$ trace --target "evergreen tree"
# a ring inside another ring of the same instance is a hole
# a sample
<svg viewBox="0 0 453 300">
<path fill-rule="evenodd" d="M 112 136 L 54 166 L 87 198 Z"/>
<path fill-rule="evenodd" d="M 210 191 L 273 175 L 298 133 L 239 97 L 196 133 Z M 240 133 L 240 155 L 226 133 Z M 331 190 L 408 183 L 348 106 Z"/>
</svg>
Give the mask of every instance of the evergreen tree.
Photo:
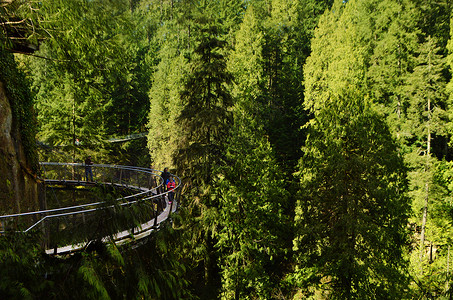
<svg viewBox="0 0 453 300">
<path fill-rule="evenodd" d="M 225 164 L 225 147 L 232 121 L 230 109 L 232 105 L 232 98 L 227 89 L 227 85 L 231 83 L 231 76 L 226 69 L 226 61 L 222 53 L 225 43 L 217 38 L 218 34 L 217 27 L 209 22 L 203 22 L 201 18 L 198 40 L 198 45 L 191 60 L 192 71 L 187 78 L 180 96 L 183 108 L 177 119 L 177 124 L 182 134 L 178 150 L 174 159 L 179 173 L 191 189 L 187 196 L 188 215 L 184 227 L 190 231 L 192 247 L 196 247 L 193 254 L 196 263 L 204 269 L 204 286 L 199 292 L 203 294 L 211 294 L 217 291 L 219 278 L 217 260 L 217 255 L 214 247 L 216 243 L 215 234 L 218 224 L 218 211 L 219 204 L 212 191 L 219 174 L 219 168 Z"/>
<path fill-rule="evenodd" d="M 182 109 L 182 105 L 179 95 L 183 87 L 183 78 L 188 72 L 187 61 L 182 54 L 178 55 L 169 44 L 161 50 L 162 59 L 159 64 L 155 73 L 152 87 L 150 93 L 150 110 L 148 128 L 149 128 L 148 143 L 154 167 L 162 169 L 166 167 L 174 168 L 173 157 L 178 148 L 178 144 L 182 131 L 176 120 Z"/>
<path fill-rule="evenodd" d="M 285 273 L 285 262 L 284 257 L 287 252 L 286 242 L 290 236 L 288 223 L 283 214 L 283 204 L 288 196 L 284 188 L 284 181 L 263 130 L 248 112 L 239 106 L 235 106 L 235 122 L 230 141 L 228 145 L 226 159 L 230 162 L 230 166 L 224 168 L 222 177 L 217 184 L 216 196 L 219 200 L 219 218 L 220 227 L 218 235 L 219 262 L 222 270 L 222 286 L 221 295 L 222 299 L 271 299 L 279 293 L 280 284 Z"/>
<path fill-rule="evenodd" d="M 288 194 L 284 189 L 284 176 L 276 160 L 260 117 L 262 109 L 263 93 L 265 82 L 262 51 L 265 38 L 254 5 L 249 5 L 240 28 L 236 35 L 235 48 L 229 56 L 228 67 L 235 79 L 232 91 L 235 101 L 233 109 L 234 123 L 226 148 L 226 160 L 229 164 L 221 169 L 222 175 L 216 185 L 216 196 L 219 200 L 219 211 L 220 225 L 218 236 L 219 261 L 222 272 L 222 281 L 221 298 L 226 299 L 269 299 L 277 295 L 287 266 L 286 255 L 288 251 L 287 242 L 290 238 L 291 227 L 283 212 L 284 205 L 287 201 Z"/>
<path fill-rule="evenodd" d="M 6 299 L 33 299 L 49 290 L 53 284 L 52 280 L 45 279 L 42 275 L 45 271 L 40 253 L 40 248 L 36 243 L 37 235 L 8 234 L 0 236 L 0 275 L 2 279 L 0 283 L 0 297 Z"/>
<path fill-rule="evenodd" d="M 415 52 L 417 51 L 418 45 L 416 21 L 418 14 L 412 1 L 400 1 L 369 1 L 374 6 L 363 13 L 369 16 L 364 26 L 372 26 L 367 33 L 369 43 L 372 50 L 372 55 L 368 59 L 370 65 L 367 72 L 370 92 L 378 111 L 382 112 L 386 118 L 392 133 L 403 143 L 407 135 L 406 118 L 406 112 L 409 102 L 405 94 L 405 84 L 404 80 L 411 71 L 415 64 Z"/>
<path fill-rule="evenodd" d="M 413 208 L 417 224 L 421 224 L 420 247 L 420 272 L 422 267 L 425 254 L 425 232 L 428 216 L 430 202 L 438 200 L 433 197 L 436 189 L 433 185 L 434 183 L 435 158 L 432 152 L 432 142 L 434 137 L 445 135 L 446 114 L 444 110 L 445 100 L 445 82 L 442 74 L 444 69 L 444 60 L 439 54 L 439 48 L 437 47 L 433 38 L 428 37 L 426 42 L 422 45 L 418 59 L 418 63 L 414 70 L 408 78 L 407 90 L 411 100 L 410 105 L 407 110 L 408 126 L 411 134 L 407 139 L 411 141 L 408 146 L 413 150 L 406 155 L 406 160 L 411 168 L 410 177 L 412 199 L 414 199 Z"/>
<path fill-rule="evenodd" d="M 430 36 L 438 41 L 438 45 L 441 47 L 440 51 L 445 55 L 445 47 L 449 39 L 450 27 L 450 19 L 452 7 L 451 2 L 446 0 L 437 1 L 431 0 L 427 0 L 425 1 L 416 1 L 414 2 L 418 9 L 420 13 L 420 18 L 416 21 L 418 22 L 418 26 L 425 36 Z"/>
<path fill-rule="evenodd" d="M 267 109 L 263 111 L 264 125 L 269 135 L 272 146 L 277 154 L 277 158 L 287 176 L 291 177 L 298 160 L 301 156 L 300 149 L 305 139 L 304 132 L 299 129 L 308 121 L 307 113 L 303 109 L 303 66 L 310 52 L 310 42 L 316 22 L 323 11 L 331 6 L 333 1 L 320 1 L 302 0 L 300 1 L 270 1 L 270 7 L 268 15 L 262 24 L 265 34 L 265 42 L 263 46 L 264 69 L 266 81 L 265 92 L 267 103 L 265 103 Z"/>
<path fill-rule="evenodd" d="M 319 285 L 322 290 L 327 290 L 328 298 L 339 299 L 361 299 L 369 297 L 401 299 L 407 283 L 404 271 L 403 248 L 406 243 L 405 229 L 407 222 L 408 202 L 404 195 L 405 186 L 404 177 L 400 175 L 403 165 L 395 150 L 395 145 L 391 140 L 387 127 L 376 115 L 367 108 L 366 100 L 346 94 L 344 99 L 319 112 L 311 126 L 300 167 L 301 185 L 301 199 L 298 203 L 296 214 L 296 226 L 298 234 L 295 240 L 295 250 L 297 254 L 298 262 L 296 274 L 302 287 L 313 287 Z"/>
<path fill-rule="evenodd" d="M 403 255 L 406 238 L 405 228 L 407 223 L 408 201 L 405 195 L 405 186 L 404 166 L 386 125 L 374 111 L 366 92 L 365 78 L 367 45 L 361 22 L 360 8 L 366 7 L 366 3 L 355 1 L 344 3 L 337 1 L 330 12 L 326 12 L 321 19 L 312 46 L 313 51 L 304 69 L 306 86 L 305 105 L 315 117 L 309 124 L 309 134 L 305 145 L 302 149 L 304 155 L 300 162 L 299 173 L 301 180 L 301 198 L 297 205 L 296 216 L 297 235 L 295 241 L 295 248 L 298 263 L 295 277 L 300 286 L 312 291 L 317 284 L 325 292 L 324 296 L 335 299 L 361 299 L 369 297 L 399 299 L 406 286 Z"/>
<path fill-rule="evenodd" d="M 252 4 L 246 11 L 243 22 L 240 29 L 237 33 L 235 39 L 235 48 L 229 56 L 228 67 L 234 78 L 232 93 L 235 99 L 241 100 L 241 105 L 247 114 L 258 116 L 258 122 L 262 115 L 262 111 L 265 99 L 265 89 L 266 79 L 264 69 L 264 62 L 263 49 L 265 41 L 264 37 L 265 33 L 259 20 L 260 16 Z"/>
<path fill-rule="evenodd" d="M 195 56 L 192 61 L 192 72 L 186 80 L 181 96 L 183 108 L 177 122 L 184 134 L 181 142 L 181 146 L 176 156 L 176 162 L 181 173 L 192 185 L 200 187 L 211 184 L 215 177 L 215 167 L 222 164 L 224 157 L 224 147 L 232 121 L 229 109 L 232 105 L 232 98 L 225 86 L 231 83 L 231 75 L 227 72 L 225 59 L 219 50 L 226 44 L 216 38 L 217 30 L 216 26 L 209 24 L 200 29 L 200 41 L 195 51 Z"/>
<path fill-rule="evenodd" d="M 451 273 L 450 269 L 452 236 L 453 230 L 453 220 L 452 216 L 453 208 L 453 202 L 451 201 L 452 183 L 453 176 L 452 169 L 453 163 L 444 160 L 435 164 L 435 167 L 432 193 L 437 201 L 432 201 L 429 207 L 429 214 L 430 218 L 427 221 L 426 231 L 431 241 L 429 245 L 427 258 L 429 265 L 424 264 L 424 277 L 418 277 L 418 284 L 422 284 L 422 289 L 429 292 L 432 297 L 443 295 L 447 296 L 451 295 Z M 420 268 L 415 268 L 414 273 L 419 274 Z M 418 256 L 415 261 L 419 262 Z"/>
<path fill-rule="evenodd" d="M 158 63 L 151 78 L 152 86 L 149 92 L 150 104 L 149 118 L 147 126 L 149 130 L 148 141 L 148 146 L 151 156 L 153 167 L 162 169 L 166 167 L 175 168 L 173 158 L 178 148 L 178 142 L 182 133 L 176 121 L 182 110 L 182 104 L 179 96 L 183 88 L 185 78 L 189 72 L 188 60 L 193 50 L 193 38 L 189 35 L 192 24 L 190 13 L 193 8 L 189 2 L 160 1 L 160 3 L 147 3 L 151 8 L 149 18 L 159 19 L 158 27 L 152 41 L 158 49 Z"/>
<path fill-rule="evenodd" d="M 33 88 L 35 92 L 40 126 L 39 139 L 53 145 L 64 145 L 73 158 L 79 159 L 83 152 L 98 150 L 97 156 L 106 151 L 103 142 L 109 135 L 123 134 L 143 130 L 148 104 L 147 95 L 141 89 L 148 90 L 149 86 L 146 76 L 150 63 L 147 46 L 141 38 L 139 22 L 133 20 L 128 1 L 86 1 L 82 0 L 60 1 L 56 0 L 43 3 L 41 10 L 45 17 L 44 28 L 52 33 L 52 38 L 47 40 L 41 47 L 39 55 L 48 58 L 44 61 L 40 58 L 32 59 L 31 72 L 36 75 L 33 79 Z M 134 75 L 138 71 L 143 75 Z"/>
</svg>

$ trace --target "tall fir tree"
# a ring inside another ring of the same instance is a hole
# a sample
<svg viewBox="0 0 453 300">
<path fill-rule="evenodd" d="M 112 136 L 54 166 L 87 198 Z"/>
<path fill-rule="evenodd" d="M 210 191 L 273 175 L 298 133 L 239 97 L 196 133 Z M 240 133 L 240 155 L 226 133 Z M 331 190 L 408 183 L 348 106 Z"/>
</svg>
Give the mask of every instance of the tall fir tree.
<svg viewBox="0 0 453 300">
<path fill-rule="evenodd" d="M 284 180 L 263 130 L 253 116 L 237 105 L 235 111 L 235 122 L 227 150 L 226 159 L 230 162 L 228 167 L 223 168 L 222 177 L 217 184 L 216 195 L 219 200 L 219 226 L 217 247 L 219 252 L 219 261 L 222 272 L 222 280 L 221 299 L 270 299 L 279 294 L 282 280 L 288 268 L 284 257 L 289 253 L 286 242 L 290 236 L 288 223 L 283 214 L 283 206 L 288 195 L 284 188 Z"/>
<path fill-rule="evenodd" d="M 373 8 L 363 12 L 368 19 L 364 25 L 371 27 L 367 33 L 372 55 L 368 58 L 369 66 L 367 73 L 369 87 L 373 101 L 377 107 L 377 110 L 382 112 L 385 116 L 392 132 L 403 143 L 407 135 L 406 118 L 406 111 L 409 104 L 407 97 L 405 97 L 405 84 L 404 79 L 411 71 L 415 64 L 415 53 L 418 47 L 418 40 L 417 35 L 419 32 L 416 26 L 416 22 L 418 14 L 413 2 L 409 1 L 369 1 Z"/>
<path fill-rule="evenodd" d="M 233 109 L 234 123 L 226 148 L 226 159 L 228 164 L 221 169 L 222 176 L 216 185 L 216 196 L 219 200 L 219 210 L 220 226 L 218 236 L 219 261 L 222 271 L 221 299 L 269 299 L 278 295 L 288 262 L 285 258 L 288 253 L 288 246 L 286 242 L 291 239 L 288 217 L 283 214 L 283 208 L 289 196 L 284 188 L 285 184 L 284 175 L 277 162 L 260 118 L 263 98 L 263 88 L 265 84 L 262 48 L 265 40 L 255 6 L 249 5 L 240 28 L 236 35 L 234 50 L 229 54 L 228 67 L 235 79 L 232 91 L 235 101 Z"/>
<path fill-rule="evenodd" d="M 421 226 L 419 264 L 421 275 L 425 253 L 426 227 L 429 216 L 429 207 L 433 202 L 440 201 L 434 196 L 436 190 L 434 176 L 437 158 L 433 154 L 433 141 L 435 136 L 444 136 L 448 133 L 444 129 L 447 122 L 447 116 L 444 109 L 446 96 L 445 92 L 445 80 L 443 76 L 444 66 L 444 58 L 439 54 L 439 50 L 434 39 L 428 35 L 426 42 L 422 44 L 417 60 L 417 65 L 407 80 L 407 88 L 410 105 L 407 110 L 408 127 L 410 128 L 408 140 L 410 140 L 410 144 L 406 145 L 412 150 L 406 154 L 406 160 L 410 168 L 411 193 L 413 200 L 414 221 Z M 436 242 L 430 237 L 431 242 Z"/>
<path fill-rule="evenodd" d="M 164 46 L 160 51 L 161 60 L 158 65 L 156 71 L 153 75 L 153 83 L 150 92 L 150 109 L 148 125 L 149 132 L 148 137 L 148 147 L 150 151 L 153 166 L 158 169 L 162 170 L 166 167 L 173 169 L 175 166 L 173 162 L 173 156 L 176 152 L 178 148 L 178 141 L 182 132 L 176 120 L 182 109 L 182 104 L 179 95 L 183 87 L 183 78 L 188 72 L 188 63 L 182 54 L 178 54 L 170 43 Z"/>
<path fill-rule="evenodd" d="M 226 60 L 222 53 L 226 43 L 218 39 L 218 31 L 217 26 L 201 16 L 199 22 L 198 35 L 197 39 L 198 43 L 191 61 L 192 69 L 185 82 L 184 87 L 180 95 L 183 108 L 177 119 L 177 124 L 181 131 L 180 144 L 174 158 L 178 172 L 190 189 L 187 205 L 189 208 L 185 227 L 189 229 L 194 238 L 192 242 L 196 243 L 198 264 L 204 269 L 204 286 L 200 293 L 216 293 L 219 283 L 219 272 L 217 262 L 217 254 L 214 248 L 216 231 L 218 226 L 218 211 L 219 203 L 213 192 L 214 183 L 218 180 L 219 168 L 225 164 L 225 147 L 232 124 L 231 108 L 233 104 L 232 99 L 227 87 L 231 82 L 232 78 L 226 67 Z"/>
<path fill-rule="evenodd" d="M 365 88 L 367 44 L 362 42 L 366 39 L 361 27 L 360 7 L 367 4 L 360 1 L 336 2 L 332 9 L 321 18 L 312 46 L 313 51 L 304 69 L 306 89 L 305 104 L 315 118 L 309 123 L 309 134 L 305 145 L 302 149 L 304 155 L 300 161 L 299 174 L 301 179 L 300 198 L 297 205 L 295 249 L 297 260 L 296 278 L 301 287 L 313 292 L 318 285 L 323 296 L 335 299 L 360 299 L 370 297 L 400 299 L 407 285 L 403 255 L 406 241 L 406 231 L 409 203 L 405 193 L 406 183 L 403 163 L 396 150 L 396 145 L 390 136 L 388 128 L 373 109 Z"/>
</svg>

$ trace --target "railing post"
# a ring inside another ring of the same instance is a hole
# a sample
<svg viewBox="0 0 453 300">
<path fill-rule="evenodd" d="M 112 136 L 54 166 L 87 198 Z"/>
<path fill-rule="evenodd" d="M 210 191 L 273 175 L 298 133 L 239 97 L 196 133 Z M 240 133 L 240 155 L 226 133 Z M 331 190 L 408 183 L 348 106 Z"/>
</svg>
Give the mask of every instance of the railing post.
<svg viewBox="0 0 453 300">
<path fill-rule="evenodd" d="M 158 213 L 158 206 L 157 202 L 155 207 L 154 203 L 155 205 L 154 201 L 153 199 L 153 205 L 154 221 L 154 225 L 152 226 L 157 227 L 157 219 L 159 214 Z"/>
<path fill-rule="evenodd" d="M 59 234 L 59 227 L 60 220 L 58 217 L 57 222 L 56 231 L 56 235 L 58 238 Z M 58 244 L 55 240 L 54 242 L 54 255 L 56 255 L 57 254 Z"/>
<path fill-rule="evenodd" d="M 150 174 L 148 174 L 148 189 L 150 189 L 151 191 L 152 187 L 152 175 Z"/>
</svg>

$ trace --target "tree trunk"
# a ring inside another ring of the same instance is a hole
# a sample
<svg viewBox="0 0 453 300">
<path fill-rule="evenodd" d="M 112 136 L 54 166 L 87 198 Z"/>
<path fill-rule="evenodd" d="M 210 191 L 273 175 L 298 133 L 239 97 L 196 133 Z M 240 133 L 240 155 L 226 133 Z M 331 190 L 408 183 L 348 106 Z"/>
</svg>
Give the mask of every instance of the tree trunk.
<svg viewBox="0 0 453 300">
<path fill-rule="evenodd" d="M 429 193 L 429 178 L 425 184 L 425 201 L 423 211 L 422 224 L 420 240 L 420 271 L 423 275 L 423 268 L 422 263 L 424 254 L 425 246 L 424 248 L 425 240 L 425 229 L 428 215 Z M 430 156 L 431 140 L 430 123 L 431 119 L 430 98 L 428 98 L 427 107 L 428 112 L 427 133 L 427 149 L 425 154 L 426 158 L 425 173 L 428 173 L 430 170 Z"/>
</svg>

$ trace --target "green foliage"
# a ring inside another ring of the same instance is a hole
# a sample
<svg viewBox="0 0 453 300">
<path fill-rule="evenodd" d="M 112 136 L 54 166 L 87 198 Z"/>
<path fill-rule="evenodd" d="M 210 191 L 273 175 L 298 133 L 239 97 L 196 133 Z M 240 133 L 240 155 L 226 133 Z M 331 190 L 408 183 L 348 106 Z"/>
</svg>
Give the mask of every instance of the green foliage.
<svg viewBox="0 0 453 300">
<path fill-rule="evenodd" d="M 391 140 L 388 130 L 375 114 L 366 108 L 360 108 L 364 100 L 349 96 L 339 104 L 320 111 L 311 128 L 300 167 L 301 187 L 301 197 L 296 210 L 296 225 L 298 233 L 295 243 L 295 249 L 298 254 L 297 275 L 302 279 L 299 283 L 303 286 L 315 284 L 329 291 L 329 298 L 340 299 L 361 299 L 370 295 L 380 298 L 389 298 L 400 299 L 407 283 L 404 276 L 403 248 L 406 243 L 406 228 L 409 203 L 404 193 L 405 187 L 405 178 L 400 173 L 404 168 L 401 160 L 395 152 L 395 145 Z M 348 113 L 348 109 L 356 112 L 352 115 Z"/>
<path fill-rule="evenodd" d="M 182 109 L 176 121 L 181 134 L 178 150 L 174 158 L 178 173 L 192 189 L 189 200 L 190 214 L 186 220 L 190 225 L 191 241 L 201 244 L 190 253 L 205 271 L 204 279 L 206 280 L 200 293 L 213 293 L 218 286 L 217 254 L 214 250 L 215 240 L 215 234 L 219 225 L 218 212 L 219 201 L 213 192 L 214 183 L 219 175 L 219 167 L 225 166 L 225 144 L 228 138 L 232 120 L 230 109 L 233 103 L 232 98 L 227 88 L 232 78 L 226 67 L 226 61 L 223 54 L 225 45 L 224 41 L 218 39 L 218 27 L 207 19 L 200 17 L 197 38 L 197 46 L 191 59 L 191 72 L 186 79 L 183 90 L 180 95 Z"/>
<path fill-rule="evenodd" d="M 46 17 L 45 26 L 54 36 L 42 45 L 39 54 L 49 60 L 33 59 L 30 64 L 30 68 L 33 73 L 33 90 L 36 96 L 39 126 L 39 139 L 51 145 L 59 145 L 74 159 L 81 159 L 90 149 L 106 153 L 105 139 L 110 135 L 144 131 L 149 103 L 147 92 L 150 86 L 149 78 L 153 61 L 154 53 L 145 34 L 149 28 L 138 26 L 144 17 L 139 11 L 131 12 L 128 1 L 86 1 L 82 0 L 66 1 L 54 1 L 44 2 L 41 11 Z"/>
<path fill-rule="evenodd" d="M 438 297 L 441 295 L 448 295 L 451 282 L 451 276 L 448 269 L 450 259 L 450 247 L 452 239 L 452 230 L 453 220 L 452 216 L 451 187 L 451 162 L 442 161 L 442 162 L 433 163 L 430 170 L 431 179 L 430 188 L 429 217 L 426 223 L 426 236 L 425 245 L 423 248 L 423 259 L 421 260 L 419 251 L 414 251 L 411 256 L 412 264 L 412 268 L 411 273 L 415 280 L 416 284 L 413 291 L 419 291 L 430 297 Z M 418 250 L 418 241 L 413 239 L 413 247 Z M 420 207 L 420 203 L 414 203 L 413 209 Z M 415 237 L 419 234 L 416 232 Z"/>
<path fill-rule="evenodd" d="M 438 53 L 440 49 L 436 49 L 435 41 L 429 36 L 426 42 L 421 45 L 417 65 L 409 78 L 407 87 L 411 101 L 407 111 L 407 129 L 409 142 L 407 146 L 409 150 L 405 157 L 410 169 L 409 175 L 411 195 L 413 200 L 413 210 L 414 214 L 413 223 L 421 224 L 420 249 L 420 269 L 416 273 L 423 277 L 423 260 L 427 259 L 425 255 L 425 245 L 426 239 L 432 244 L 439 244 L 436 240 L 436 226 L 431 226 L 432 222 L 428 219 L 435 215 L 431 212 L 431 208 L 437 206 L 436 202 L 441 201 L 442 197 L 433 177 L 436 171 L 436 158 L 432 157 L 431 150 L 434 137 L 439 137 L 446 134 L 444 129 L 447 119 L 447 115 L 443 108 L 445 96 L 445 80 L 442 75 L 443 69 L 443 59 Z"/>
<path fill-rule="evenodd" d="M 192 71 L 185 83 L 181 95 L 181 100 L 183 108 L 177 120 L 177 124 L 183 133 L 175 160 L 181 175 L 196 186 L 210 185 L 216 174 L 214 168 L 218 165 L 223 165 L 224 147 L 232 121 L 229 109 L 232 105 L 232 98 L 227 89 L 227 85 L 231 83 L 231 75 L 227 72 L 225 59 L 221 52 L 226 43 L 217 39 L 217 28 L 214 24 L 202 24 L 199 33 L 199 43 L 194 52 L 194 57 L 191 63 Z"/>
<path fill-rule="evenodd" d="M 232 93 L 236 103 L 233 109 L 234 123 L 228 144 L 226 158 L 229 163 L 222 170 L 222 175 L 216 183 L 216 197 L 220 200 L 219 215 L 222 225 L 218 233 L 218 244 L 222 274 L 222 284 L 221 295 L 222 299 L 267 299 L 275 297 L 280 293 L 282 279 L 285 273 L 291 238 L 292 225 L 284 214 L 290 201 L 288 191 L 284 188 L 289 186 L 289 179 L 284 180 L 285 172 L 277 162 L 266 129 L 269 124 L 265 124 L 268 119 L 264 118 L 267 110 L 266 95 L 267 76 L 266 69 L 266 57 L 264 51 L 266 44 L 266 32 L 260 19 L 260 8 L 252 5 L 247 8 L 243 23 L 236 36 L 235 48 L 230 55 L 228 66 L 235 78 Z"/>
<path fill-rule="evenodd" d="M 27 297 L 184 299 L 196 296 L 201 298 L 248 299 L 290 298 L 294 287 L 298 297 L 341 298 L 449 297 L 449 251 L 451 239 L 451 116 L 451 72 L 452 61 L 449 31 L 451 5 L 447 1 L 339 0 L 258 0 L 182 1 L 120 0 L 50 0 L 41 2 L 9 1 L 0 6 L 1 44 L 16 50 L 42 41 L 36 57 L 20 59 L 30 81 L 38 115 L 38 139 L 63 149 L 63 157 L 79 160 L 89 152 L 97 162 L 104 160 L 149 166 L 148 156 L 143 154 L 144 140 L 106 145 L 108 137 L 149 130 L 147 143 L 154 168 L 170 167 L 186 179 L 186 204 L 175 221 L 138 249 L 96 245 L 95 249 L 67 260 L 44 260 L 43 265 L 53 270 L 51 281 L 38 276 L 34 283 L 18 281 L 3 290 Z M 23 76 L 16 73 L 15 61 L 2 50 L 0 57 L 1 80 L 5 85 L 26 146 L 28 162 L 36 165 L 32 103 Z M 137 224 L 151 212 L 142 207 L 124 211 L 117 207 L 101 212 L 101 221 L 92 227 L 93 241 L 129 224 Z M 407 253 L 405 227 L 409 219 L 414 229 Z M 411 291 L 406 290 L 408 272 L 403 257 L 410 259 Z M 406 196 L 406 169 L 412 213 Z M 22 267 L 23 273 L 32 274 L 36 269 Z M 39 261 L 35 252 L 24 255 Z M 289 222 L 296 215 L 296 228 Z M 282 280 L 292 271 L 284 287 Z M 41 286 L 52 286 L 47 294 Z"/>
<path fill-rule="evenodd" d="M 0 7 L 0 24 L 2 25 L 0 28 L 0 47 L 8 49 L 9 51 L 21 53 L 27 53 L 32 52 L 38 48 L 39 41 L 49 37 L 49 33 L 41 28 L 42 16 L 40 12 L 41 3 L 25 0 L 13 0 L 11 1 L 3 1 Z"/>
<path fill-rule="evenodd" d="M 370 1 L 376 13 L 369 13 L 369 18 L 364 25 L 373 24 L 372 30 L 366 32 L 369 43 L 370 49 L 374 49 L 371 56 L 368 58 L 369 64 L 367 75 L 369 84 L 370 94 L 372 96 L 378 111 L 385 115 L 392 133 L 395 137 L 404 139 L 407 134 L 405 125 L 407 120 L 406 115 L 406 111 L 410 101 L 406 96 L 405 83 L 405 78 L 412 70 L 415 64 L 415 53 L 417 50 L 417 34 L 420 33 L 416 26 L 418 13 L 412 1 L 403 1 L 399 2 L 391 1 Z"/>
<path fill-rule="evenodd" d="M 248 116 L 243 109 L 236 106 L 235 111 L 236 118 L 228 148 L 226 158 L 230 163 L 223 171 L 224 176 L 217 183 L 216 195 L 220 203 L 219 209 L 220 227 L 217 246 L 220 252 L 220 265 L 222 269 L 222 299 L 270 299 L 277 293 L 282 276 L 284 259 L 287 249 L 285 243 L 289 240 L 291 226 L 283 214 L 283 207 L 288 195 L 284 189 L 284 181 L 274 158 L 270 145 L 257 122 Z"/>
<path fill-rule="evenodd" d="M 273 149 L 277 155 L 277 160 L 282 167 L 287 176 L 291 176 L 301 154 L 300 149 L 305 139 L 305 133 L 300 129 L 308 120 L 307 112 L 303 109 L 304 92 L 302 83 L 304 79 L 303 66 L 310 52 L 310 40 L 313 36 L 313 30 L 321 13 L 330 6 L 332 1 L 311 1 L 270 1 L 268 13 L 262 16 L 261 23 L 264 33 L 264 42 L 262 46 L 263 63 L 262 67 L 265 83 L 263 93 L 264 97 L 261 110 L 263 125 L 267 132 Z"/>
<path fill-rule="evenodd" d="M 179 95 L 182 89 L 184 75 L 188 73 L 186 60 L 183 55 L 171 54 L 173 49 L 169 46 L 164 46 L 161 52 L 163 56 L 154 75 L 154 79 L 152 88 L 150 92 L 150 110 L 148 127 L 149 129 L 148 143 L 154 167 L 162 170 L 166 167 L 174 168 L 172 158 L 178 147 L 178 141 L 181 135 L 181 131 L 179 125 L 175 122 L 182 109 L 182 104 Z"/>
<path fill-rule="evenodd" d="M 34 243 L 38 236 L 10 233 L 0 236 L 0 279 L 0 297 L 3 299 L 34 299 L 54 286 L 51 280 L 46 280 L 43 275 L 46 270 L 41 263 L 42 259 L 40 247 Z"/>
<path fill-rule="evenodd" d="M 429 0 L 425 1 L 415 1 L 416 4 L 420 12 L 420 17 L 418 21 L 419 25 L 417 26 L 424 32 L 426 36 L 431 36 L 435 39 L 438 40 L 443 52 L 446 50 L 445 47 L 450 37 L 449 30 L 450 32 L 450 23 L 451 11 L 452 7 L 448 1 L 436 1 Z"/>
<path fill-rule="evenodd" d="M 312 44 L 313 51 L 305 67 L 305 105 L 315 117 L 308 125 L 309 132 L 298 172 L 301 180 L 300 199 L 296 208 L 296 219 L 297 235 L 295 241 L 295 250 L 297 254 L 296 280 L 304 292 L 318 290 L 327 292 L 326 297 L 337 299 L 360 299 L 368 297 L 401 299 L 408 282 L 403 259 L 409 203 L 405 193 L 406 185 L 404 164 L 396 151 L 397 145 L 393 142 L 387 127 L 380 117 L 372 108 L 366 87 L 367 38 L 360 9 L 366 8 L 369 3 L 354 1 L 344 3 L 337 1 L 331 12 L 326 12 L 321 19 Z"/>
</svg>

